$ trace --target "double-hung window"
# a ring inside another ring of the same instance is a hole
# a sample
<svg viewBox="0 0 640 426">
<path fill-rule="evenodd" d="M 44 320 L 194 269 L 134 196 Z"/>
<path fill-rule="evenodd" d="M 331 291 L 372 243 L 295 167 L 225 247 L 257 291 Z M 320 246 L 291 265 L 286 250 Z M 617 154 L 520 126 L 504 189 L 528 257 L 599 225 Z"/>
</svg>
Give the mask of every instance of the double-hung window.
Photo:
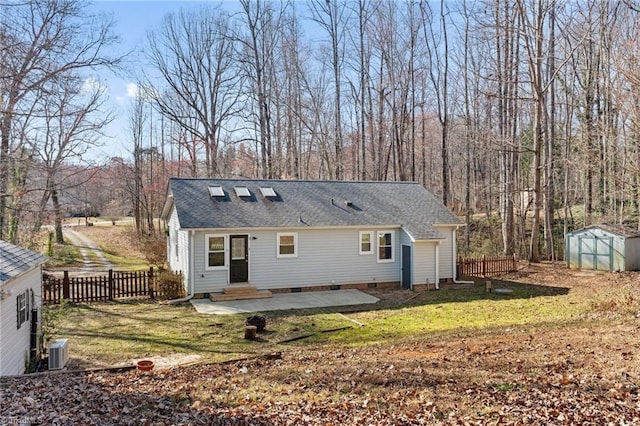
<svg viewBox="0 0 640 426">
<path fill-rule="evenodd" d="M 378 231 L 377 235 L 378 239 L 378 262 L 394 262 L 394 248 L 395 244 L 394 239 L 395 239 L 393 231 Z"/>
<path fill-rule="evenodd" d="M 298 250 L 297 249 L 297 233 L 277 233 L 277 258 L 286 258 L 297 257 Z"/>
<path fill-rule="evenodd" d="M 205 239 L 206 241 L 206 254 L 207 258 L 206 269 L 222 269 L 227 267 L 227 236 L 223 235 L 206 235 Z"/>
<path fill-rule="evenodd" d="M 370 255 L 374 253 L 374 233 L 371 231 L 359 231 L 359 255 Z"/>
</svg>

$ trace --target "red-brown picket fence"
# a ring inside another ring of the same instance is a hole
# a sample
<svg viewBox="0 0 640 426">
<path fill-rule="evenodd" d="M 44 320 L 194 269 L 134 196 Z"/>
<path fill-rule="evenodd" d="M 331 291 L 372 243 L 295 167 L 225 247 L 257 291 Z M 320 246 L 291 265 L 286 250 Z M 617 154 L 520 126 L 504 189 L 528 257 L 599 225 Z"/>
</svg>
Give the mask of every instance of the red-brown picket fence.
<svg viewBox="0 0 640 426">
<path fill-rule="evenodd" d="M 43 275 L 42 299 L 45 304 L 59 304 L 61 300 L 65 299 L 73 303 L 110 301 L 121 298 L 154 298 L 163 296 L 156 283 L 158 277 L 153 268 L 144 271 L 122 272 L 109 270 L 107 274 L 91 276 L 70 276 L 69 271 L 64 271 L 62 278 L 46 272 Z"/>
<path fill-rule="evenodd" d="M 512 256 L 484 256 L 477 258 L 465 258 L 459 257 L 457 261 L 459 276 L 478 277 L 490 277 L 517 271 L 517 259 L 515 254 Z"/>
</svg>

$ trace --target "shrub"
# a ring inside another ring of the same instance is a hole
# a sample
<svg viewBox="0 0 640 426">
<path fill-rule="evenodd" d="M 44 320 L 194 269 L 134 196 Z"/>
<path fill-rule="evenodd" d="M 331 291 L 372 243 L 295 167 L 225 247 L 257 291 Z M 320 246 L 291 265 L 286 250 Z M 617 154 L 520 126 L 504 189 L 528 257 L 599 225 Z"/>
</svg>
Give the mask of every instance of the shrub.
<svg viewBox="0 0 640 426">
<path fill-rule="evenodd" d="M 169 271 L 160 271 L 156 280 L 156 286 L 155 290 L 160 293 L 162 299 L 173 299 L 185 296 L 182 274 L 176 273 Z"/>
<path fill-rule="evenodd" d="M 48 346 L 49 341 L 51 340 L 58 330 L 60 324 L 70 312 L 69 299 L 62 299 L 59 305 L 44 305 L 42 309 L 42 333 L 45 346 Z"/>
<path fill-rule="evenodd" d="M 166 263 L 166 239 L 161 236 L 146 236 L 139 239 L 139 249 L 144 253 L 146 261 L 150 264 L 153 265 L 161 271 L 165 269 Z"/>
<path fill-rule="evenodd" d="M 81 256 L 77 248 L 71 245 L 66 245 L 54 244 L 52 247 L 52 254 L 47 264 L 50 267 L 59 267 L 71 265 L 76 264 Z"/>
</svg>

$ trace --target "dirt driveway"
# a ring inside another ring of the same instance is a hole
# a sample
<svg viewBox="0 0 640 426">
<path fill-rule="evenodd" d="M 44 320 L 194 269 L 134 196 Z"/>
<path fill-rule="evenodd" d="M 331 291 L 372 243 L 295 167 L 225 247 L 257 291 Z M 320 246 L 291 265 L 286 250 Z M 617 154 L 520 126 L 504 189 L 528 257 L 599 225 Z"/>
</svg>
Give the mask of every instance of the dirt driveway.
<svg viewBox="0 0 640 426">
<path fill-rule="evenodd" d="M 82 256 L 82 265 L 73 271 L 81 274 L 93 274 L 102 272 L 106 272 L 113 267 L 97 244 L 84 234 L 76 231 L 70 227 L 68 227 L 63 230 L 64 237 L 72 244 L 79 249 Z"/>
</svg>

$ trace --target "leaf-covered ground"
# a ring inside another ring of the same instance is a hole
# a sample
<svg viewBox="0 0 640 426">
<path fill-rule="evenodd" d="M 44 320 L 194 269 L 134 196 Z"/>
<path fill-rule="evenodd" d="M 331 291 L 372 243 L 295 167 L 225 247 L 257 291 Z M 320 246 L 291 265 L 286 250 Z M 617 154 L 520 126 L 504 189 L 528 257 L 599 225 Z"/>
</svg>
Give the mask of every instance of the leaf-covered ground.
<svg viewBox="0 0 640 426">
<path fill-rule="evenodd" d="M 324 342 L 282 345 L 279 356 L 260 356 L 246 360 L 219 364 L 198 364 L 144 373 L 133 371 L 115 372 L 99 371 L 77 374 L 52 374 L 6 379 L 0 385 L 0 424 L 24 420 L 42 424 L 229 425 L 408 425 L 431 424 L 594 424 L 640 424 L 640 342 L 638 338 L 640 326 L 640 276 L 636 274 L 588 274 L 570 273 L 564 268 L 535 266 L 510 278 L 524 282 L 562 285 L 574 292 L 594 295 L 589 311 L 575 320 L 558 324 L 541 323 L 490 327 L 444 334 L 440 341 L 424 333 L 405 339 L 358 346 Z"/>
</svg>

